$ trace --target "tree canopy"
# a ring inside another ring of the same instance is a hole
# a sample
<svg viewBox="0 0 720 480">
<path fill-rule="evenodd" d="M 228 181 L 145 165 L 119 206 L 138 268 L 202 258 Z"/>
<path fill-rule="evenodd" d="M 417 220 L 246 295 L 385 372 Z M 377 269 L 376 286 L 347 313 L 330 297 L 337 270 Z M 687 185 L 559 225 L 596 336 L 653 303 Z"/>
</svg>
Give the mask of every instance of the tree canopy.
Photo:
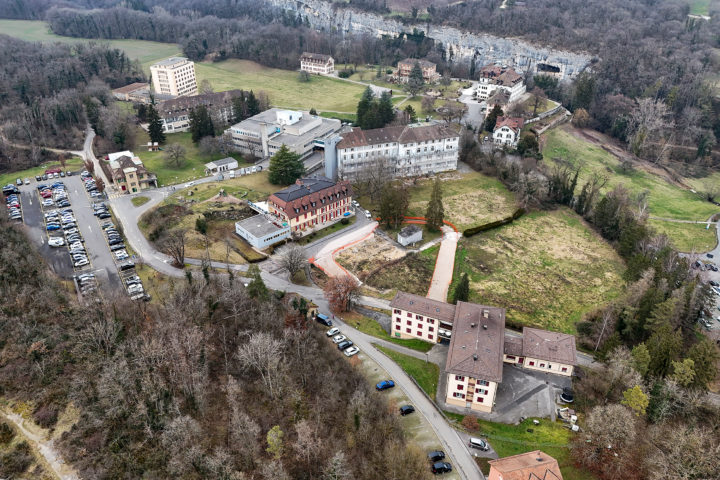
<svg viewBox="0 0 720 480">
<path fill-rule="evenodd" d="M 276 185 L 288 185 L 292 184 L 304 174 L 305 170 L 303 162 L 300 158 L 300 155 L 289 150 L 286 145 L 284 145 L 270 158 L 269 173 L 269 182 Z"/>
</svg>

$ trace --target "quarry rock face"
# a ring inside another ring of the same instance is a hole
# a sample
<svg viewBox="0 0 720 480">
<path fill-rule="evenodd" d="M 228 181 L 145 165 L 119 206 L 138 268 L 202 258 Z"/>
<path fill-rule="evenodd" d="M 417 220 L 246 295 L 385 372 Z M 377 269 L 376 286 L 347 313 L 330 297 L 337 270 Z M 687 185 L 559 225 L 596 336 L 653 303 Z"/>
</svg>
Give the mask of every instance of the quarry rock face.
<svg viewBox="0 0 720 480">
<path fill-rule="evenodd" d="M 263 0 L 267 3 L 301 15 L 307 19 L 312 28 L 321 31 L 371 35 L 376 36 L 389 35 L 396 36 L 403 33 L 411 33 L 415 29 L 443 45 L 446 51 L 452 50 L 456 61 L 469 61 L 474 58 L 477 65 L 497 63 L 512 66 L 521 71 L 525 71 L 529 68 L 535 71 L 540 65 L 545 71 L 552 72 L 559 78 L 571 78 L 580 73 L 590 62 L 591 58 L 590 54 L 573 52 L 534 45 L 524 40 L 465 32 L 456 28 L 423 24 L 407 25 L 372 13 L 356 11 L 320 0 Z"/>
</svg>

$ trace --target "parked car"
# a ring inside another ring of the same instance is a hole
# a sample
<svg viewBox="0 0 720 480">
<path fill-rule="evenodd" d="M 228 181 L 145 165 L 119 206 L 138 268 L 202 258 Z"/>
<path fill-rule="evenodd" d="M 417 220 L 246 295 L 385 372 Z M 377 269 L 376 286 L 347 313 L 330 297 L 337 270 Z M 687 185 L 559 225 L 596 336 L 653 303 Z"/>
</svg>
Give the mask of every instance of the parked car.
<svg viewBox="0 0 720 480">
<path fill-rule="evenodd" d="M 395 385 L 393 380 L 385 380 L 376 384 L 376 390 L 380 391 L 388 389 L 393 388 Z"/>
<path fill-rule="evenodd" d="M 347 338 L 345 335 L 340 334 L 335 336 L 334 336 L 332 340 L 334 343 L 338 344 L 348 339 Z"/>
<path fill-rule="evenodd" d="M 483 440 L 479 438 L 473 437 L 472 436 L 469 440 L 469 447 L 474 448 L 481 449 L 479 450 L 486 451 L 490 449 L 489 445 Z"/>
<path fill-rule="evenodd" d="M 16 185 L 21 186 L 23 185 L 23 180 L 19 178 L 16 181 Z"/>
<path fill-rule="evenodd" d="M 359 353 L 359 348 L 356 346 L 352 346 L 344 350 L 344 352 L 343 352 L 345 356 L 350 357 Z"/>
<path fill-rule="evenodd" d="M 574 393 L 571 388 L 565 387 L 562 392 L 560 396 L 561 400 L 566 403 L 573 403 L 574 401 Z"/>
<path fill-rule="evenodd" d="M 29 185 L 30 184 L 30 180 L 29 178 L 25 178 L 24 181 L 25 185 Z"/>
<path fill-rule="evenodd" d="M 332 326 L 332 322 L 327 315 L 321 314 L 317 314 L 315 318 L 317 322 L 327 326 Z"/>
<path fill-rule="evenodd" d="M 431 470 L 433 474 L 437 474 L 448 473 L 452 471 L 452 467 L 450 463 L 446 462 L 437 462 L 432 465 Z"/>
<path fill-rule="evenodd" d="M 35 176 L 36 181 L 38 182 L 42 181 L 42 177 L 40 175 L 36 175 L 38 176 Z"/>
<path fill-rule="evenodd" d="M 428 453 L 428 458 L 432 463 L 437 462 L 442 460 L 446 457 L 443 451 L 432 451 Z"/>
<path fill-rule="evenodd" d="M 717 284 L 719 283 L 713 280 L 711 280 L 708 282 L 711 286 L 715 287 L 719 287 L 720 285 L 720 284 Z"/>
<path fill-rule="evenodd" d="M 354 345 L 352 341 L 348 340 L 345 340 L 337 344 L 338 349 L 342 351 Z"/>
<path fill-rule="evenodd" d="M 414 406 L 410 405 L 406 405 L 399 408 L 401 416 L 405 416 L 415 412 L 415 410 Z"/>
<path fill-rule="evenodd" d="M 371 219 L 372 219 L 372 217 L 371 213 L 367 210 L 365 210 L 365 214 L 366 218 Z"/>
<path fill-rule="evenodd" d="M 332 328 L 326 332 L 326 334 L 328 337 L 332 337 L 340 333 L 340 332 L 339 328 L 335 327 Z"/>
<path fill-rule="evenodd" d="M 710 253 L 708 253 L 706 254 L 707 258 L 714 258 L 714 255 Z"/>
</svg>

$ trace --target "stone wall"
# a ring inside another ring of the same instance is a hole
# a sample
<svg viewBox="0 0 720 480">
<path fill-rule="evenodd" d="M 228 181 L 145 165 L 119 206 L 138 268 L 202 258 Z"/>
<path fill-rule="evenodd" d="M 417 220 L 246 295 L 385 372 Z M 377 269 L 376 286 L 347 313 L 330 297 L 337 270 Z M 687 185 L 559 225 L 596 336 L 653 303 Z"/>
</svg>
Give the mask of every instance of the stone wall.
<svg viewBox="0 0 720 480">
<path fill-rule="evenodd" d="M 499 63 L 511 66 L 523 72 L 529 67 L 534 68 L 539 62 L 559 67 L 563 78 L 571 78 L 581 72 L 589 63 L 591 58 L 590 54 L 573 52 L 538 46 L 522 40 L 465 32 L 455 28 L 423 24 L 407 26 L 395 20 L 387 19 L 373 13 L 354 11 L 323 0 L 264 0 L 265 2 L 306 17 L 313 28 L 321 31 L 375 35 L 395 35 L 410 31 L 414 28 L 448 48 L 452 47 L 456 57 L 468 61 L 474 57 L 480 65 Z"/>
</svg>

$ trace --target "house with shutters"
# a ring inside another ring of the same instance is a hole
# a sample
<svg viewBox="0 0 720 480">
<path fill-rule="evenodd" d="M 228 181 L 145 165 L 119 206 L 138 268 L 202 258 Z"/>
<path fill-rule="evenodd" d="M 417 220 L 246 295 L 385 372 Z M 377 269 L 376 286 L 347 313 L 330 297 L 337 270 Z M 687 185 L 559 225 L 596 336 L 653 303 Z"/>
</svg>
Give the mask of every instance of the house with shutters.
<svg viewBox="0 0 720 480">
<path fill-rule="evenodd" d="M 394 73 L 394 78 L 403 83 L 407 83 L 409 79 L 412 70 L 418 63 L 421 69 L 424 81 L 430 83 L 437 81 L 441 77 L 437 72 L 435 63 L 422 59 L 407 58 L 398 62 L 396 71 Z"/>
<path fill-rule="evenodd" d="M 495 127 L 493 131 L 493 141 L 496 147 L 500 147 L 507 146 L 513 148 L 517 147 L 522 129 L 524 124 L 524 119 L 517 117 L 507 117 L 501 116 L 497 118 Z"/>
<path fill-rule="evenodd" d="M 503 362 L 519 365 L 527 369 L 560 375 L 571 376 L 577 362 L 575 336 L 528 327 L 524 327 L 522 337 L 512 336 L 507 336 L 505 340 Z"/>
<path fill-rule="evenodd" d="M 331 225 L 355 214 L 352 205 L 352 187 L 348 181 L 335 182 L 324 177 L 318 176 L 298 179 L 295 184 L 273 194 L 268 199 L 268 210 L 270 215 L 276 218 L 284 225 L 289 227 L 292 234 L 302 236 Z"/>
<path fill-rule="evenodd" d="M 329 55 L 305 52 L 300 56 L 301 71 L 306 71 L 310 73 L 323 74 L 328 75 L 334 73 L 334 61 L 333 57 Z"/>
</svg>

